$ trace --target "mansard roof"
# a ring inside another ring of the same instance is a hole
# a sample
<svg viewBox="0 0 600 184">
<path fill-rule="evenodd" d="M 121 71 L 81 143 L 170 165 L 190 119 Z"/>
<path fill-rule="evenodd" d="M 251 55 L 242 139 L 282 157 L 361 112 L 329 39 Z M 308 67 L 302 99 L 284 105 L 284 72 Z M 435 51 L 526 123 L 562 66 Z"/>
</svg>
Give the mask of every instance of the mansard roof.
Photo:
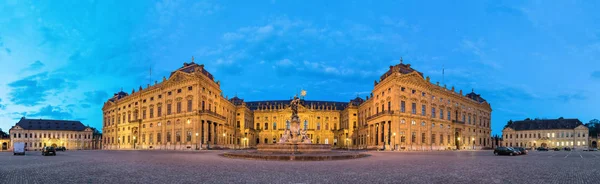
<svg viewBox="0 0 600 184">
<path fill-rule="evenodd" d="M 214 78 L 212 74 L 204 69 L 204 65 L 203 64 L 199 65 L 195 63 L 193 61 L 190 63 L 184 63 L 182 67 L 181 67 L 175 71 L 171 72 L 171 77 L 175 72 L 180 71 L 186 73 L 193 73 L 197 71 L 199 71 L 210 79 L 214 81 Z"/>
<path fill-rule="evenodd" d="M 480 94 L 473 93 L 475 92 L 473 90 L 472 92 L 466 95 L 466 97 L 470 98 L 471 99 L 480 103 L 486 102 L 486 100 L 480 96 Z"/>
<path fill-rule="evenodd" d="M 120 99 L 125 97 L 128 96 L 128 93 L 124 92 L 121 90 L 120 92 L 116 93 L 114 93 L 113 97 L 108 100 L 112 102 L 113 102 Z"/>
<path fill-rule="evenodd" d="M 348 103 L 346 102 L 323 101 L 317 101 L 305 100 L 301 99 L 300 102 L 303 106 L 307 107 L 316 106 L 314 107 L 325 106 L 334 106 L 336 110 L 343 110 L 347 107 Z M 257 110 L 262 106 L 278 105 L 282 105 L 286 107 L 290 104 L 291 100 L 292 99 L 288 100 L 276 100 L 258 101 L 246 102 L 246 104 L 250 110 Z"/>
<path fill-rule="evenodd" d="M 24 117 L 20 119 L 20 121 L 15 125 L 27 130 L 48 130 L 71 131 L 82 131 L 86 129 L 87 127 L 83 125 L 80 121 L 60 120 L 40 119 L 28 119 Z"/>
<path fill-rule="evenodd" d="M 357 106 L 358 106 L 364 102 L 365 100 L 357 96 L 356 98 L 350 101 L 351 104 Z"/>
<path fill-rule="evenodd" d="M 583 124 L 580 120 L 576 119 L 564 119 L 561 118 L 557 119 L 541 119 L 516 121 L 507 127 L 511 128 L 517 131 L 526 130 L 540 130 L 563 129 L 573 129 Z"/>
<path fill-rule="evenodd" d="M 236 96 L 230 99 L 228 100 L 235 105 L 242 105 L 244 102 L 244 100 L 239 98 Z"/>
<path fill-rule="evenodd" d="M 403 64 L 402 58 L 399 64 L 392 66 L 389 67 L 389 70 L 380 77 L 380 81 L 382 81 L 389 76 L 396 72 L 398 72 L 404 74 L 408 74 L 416 71 L 421 77 L 423 77 L 423 73 L 416 70 L 412 68 L 410 64 Z"/>
</svg>

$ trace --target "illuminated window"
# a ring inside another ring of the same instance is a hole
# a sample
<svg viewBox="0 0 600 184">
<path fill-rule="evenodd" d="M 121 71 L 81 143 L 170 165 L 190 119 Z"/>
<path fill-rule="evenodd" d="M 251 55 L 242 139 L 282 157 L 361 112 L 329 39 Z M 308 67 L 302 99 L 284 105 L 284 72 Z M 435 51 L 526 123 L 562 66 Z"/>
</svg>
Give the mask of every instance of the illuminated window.
<svg viewBox="0 0 600 184">
<path fill-rule="evenodd" d="M 552 138 L 556 137 L 555 136 L 555 133 L 552 133 Z"/>
</svg>

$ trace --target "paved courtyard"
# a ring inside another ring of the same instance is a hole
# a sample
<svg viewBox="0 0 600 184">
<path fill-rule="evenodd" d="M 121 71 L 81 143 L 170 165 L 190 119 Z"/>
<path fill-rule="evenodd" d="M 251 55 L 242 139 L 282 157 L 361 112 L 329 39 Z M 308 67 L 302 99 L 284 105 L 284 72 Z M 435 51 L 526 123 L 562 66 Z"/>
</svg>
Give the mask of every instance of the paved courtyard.
<svg viewBox="0 0 600 184">
<path fill-rule="evenodd" d="M 491 151 L 420 152 L 369 152 L 372 156 L 365 158 L 351 160 L 314 162 L 266 161 L 231 159 L 219 156 L 222 151 L 180 152 L 174 151 L 59 151 L 56 156 L 43 157 L 37 152 L 29 152 L 24 156 L 14 156 L 9 152 L 0 152 L 0 183 L 42 183 L 50 180 L 54 183 L 600 183 L 600 152 L 569 152 L 563 151 L 535 152 L 522 156 L 493 156 Z"/>
</svg>

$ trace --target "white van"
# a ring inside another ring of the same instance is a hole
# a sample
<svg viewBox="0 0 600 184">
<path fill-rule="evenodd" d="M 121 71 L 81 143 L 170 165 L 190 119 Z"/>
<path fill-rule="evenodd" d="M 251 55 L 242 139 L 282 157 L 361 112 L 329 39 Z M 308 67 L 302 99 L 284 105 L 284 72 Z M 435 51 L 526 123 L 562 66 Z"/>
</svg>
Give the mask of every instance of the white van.
<svg viewBox="0 0 600 184">
<path fill-rule="evenodd" d="M 13 155 L 25 155 L 25 143 L 23 142 L 15 142 L 13 145 Z"/>
</svg>

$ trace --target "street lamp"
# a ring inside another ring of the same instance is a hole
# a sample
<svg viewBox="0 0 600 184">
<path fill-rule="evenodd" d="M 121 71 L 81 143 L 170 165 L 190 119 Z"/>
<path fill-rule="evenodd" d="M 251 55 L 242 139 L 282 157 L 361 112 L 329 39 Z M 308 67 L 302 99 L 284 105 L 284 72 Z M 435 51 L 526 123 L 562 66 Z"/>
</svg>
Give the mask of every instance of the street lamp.
<svg viewBox="0 0 600 184">
<path fill-rule="evenodd" d="M 396 134 L 394 131 L 393 136 L 393 145 L 394 143 L 393 149 L 394 147 L 393 151 L 395 151 L 397 149 L 395 143 L 395 138 Z"/>
<path fill-rule="evenodd" d="M 457 137 L 457 141 L 458 140 L 456 145 L 458 150 L 459 148 L 460 150 L 460 137 Z"/>
<path fill-rule="evenodd" d="M 346 142 L 347 150 L 349 150 L 349 140 L 350 139 L 346 138 Z"/>
<path fill-rule="evenodd" d="M 473 137 L 472 138 L 472 146 L 474 151 L 475 149 L 474 150 L 475 142 L 474 140 L 476 139 Z"/>
<path fill-rule="evenodd" d="M 133 143 L 133 147 L 135 150 L 136 144 L 136 136 L 133 136 L 133 141 L 134 139 Z"/>
<path fill-rule="evenodd" d="M 366 148 L 368 148 L 368 144 L 369 145 L 371 141 L 369 137 L 371 135 L 367 134 L 367 143 Z"/>
<path fill-rule="evenodd" d="M 226 139 L 226 133 L 223 133 L 223 142 L 226 143 L 227 142 Z"/>
<path fill-rule="evenodd" d="M 120 144 L 121 137 L 119 137 L 118 140 L 118 149 L 120 149 L 120 146 L 121 142 Z"/>
<path fill-rule="evenodd" d="M 195 144 L 196 148 L 194 149 L 198 150 L 198 146 L 199 142 L 198 142 Z M 199 136 L 198 132 L 195 133 L 196 139 L 197 141 L 198 139 L 198 134 Z"/>
</svg>

